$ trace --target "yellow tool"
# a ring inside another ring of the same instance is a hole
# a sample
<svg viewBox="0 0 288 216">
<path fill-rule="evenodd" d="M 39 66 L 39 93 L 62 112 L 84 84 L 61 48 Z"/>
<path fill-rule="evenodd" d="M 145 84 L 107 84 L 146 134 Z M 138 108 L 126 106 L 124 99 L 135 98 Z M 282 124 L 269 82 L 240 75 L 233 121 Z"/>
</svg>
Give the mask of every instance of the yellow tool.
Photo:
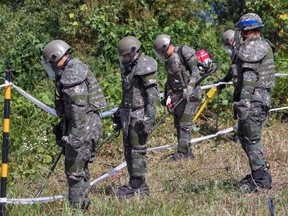
<svg viewBox="0 0 288 216">
<path fill-rule="evenodd" d="M 213 98 L 217 93 L 217 87 L 212 87 L 207 93 L 207 98 L 202 105 L 195 116 L 193 120 L 194 121 L 196 121 L 204 109 L 207 105 L 209 100 Z"/>
</svg>

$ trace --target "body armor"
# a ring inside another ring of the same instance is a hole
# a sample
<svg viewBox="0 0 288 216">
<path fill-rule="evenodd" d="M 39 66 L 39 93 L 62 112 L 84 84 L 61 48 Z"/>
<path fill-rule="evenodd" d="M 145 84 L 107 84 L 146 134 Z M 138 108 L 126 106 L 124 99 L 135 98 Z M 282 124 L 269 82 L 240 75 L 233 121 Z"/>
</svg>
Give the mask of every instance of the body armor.
<svg viewBox="0 0 288 216">
<path fill-rule="evenodd" d="M 253 37 L 255 38 L 250 38 L 246 40 L 244 45 L 240 47 L 238 55 L 240 62 L 240 66 L 239 71 L 252 70 L 256 72 L 258 77 L 257 83 L 256 83 L 255 87 L 262 88 L 271 88 L 275 86 L 275 67 L 273 57 L 273 53 L 272 49 L 269 44 L 264 38 L 260 37 Z M 243 74 L 239 74 L 239 83 L 243 78 Z"/>
<path fill-rule="evenodd" d="M 200 78 L 200 74 L 198 69 L 197 68 L 197 61 L 194 55 L 195 54 L 195 50 L 187 46 L 183 46 L 180 50 L 177 46 L 174 51 L 174 52 L 165 62 L 165 69 L 167 73 L 167 83 L 169 87 L 172 91 L 174 93 L 182 93 L 183 89 L 187 87 L 188 83 L 192 81 L 194 83 Z"/>
<path fill-rule="evenodd" d="M 135 110 L 136 109 L 143 108 L 147 103 L 145 100 L 146 96 L 146 92 L 142 90 L 148 86 L 153 84 L 157 85 L 156 74 L 149 77 L 145 78 L 143 83 L 143 76 L 151 73 L 155 73 L 157 70 L 157 64 L 154 59 L 148 56 L 141 55 L 138 60 L 136 64 L 131 71 L 123 70 L 121 74 L 122 80 L 123 97 L 122 104 L 123 108 Z"/>
</svg>

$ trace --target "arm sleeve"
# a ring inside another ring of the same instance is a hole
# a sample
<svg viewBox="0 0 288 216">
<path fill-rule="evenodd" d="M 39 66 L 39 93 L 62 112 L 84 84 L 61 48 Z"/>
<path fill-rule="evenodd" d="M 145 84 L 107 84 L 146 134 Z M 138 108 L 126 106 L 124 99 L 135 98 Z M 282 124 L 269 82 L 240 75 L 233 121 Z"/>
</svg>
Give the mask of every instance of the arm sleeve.
<svg viewBox="0 0 288 216">
<path fill-rule="evenodd" d="M 243 78 L 243 86 L 241 92 L 240 98 L 242 99 L 246 99 L 250 100 L 251 98 L 257 83 L 258 76 L 256 72 L 255 68 L 259 67 L 259 65 L 255 63 L 254 64 L 248 63 L 250 64 L 245 64 L 245 62 L 242 66 Z"/>
<path fill-rule="evenodd" d="M 73 126 L 76 128 L 83 128 L 86 120 L 86 114 L 89 108 L 88 95 L 89 97 L 88 87 L 85 82 L 82 82 L 81 84 L 69 87 L 69 93 L 71 100 L 71 116 L 73 120 Z"/>
<path fill-rule="evenodd" d="M 159 98 L 159 93 L 157 83 L 157 73 L 155 72 L 156 73 L 151 73 L 144 76 L 143 75 L 144 84 L 146 92 L 146 100 L 145 113 L 145 117 L 154 119 L 153 120 L 153 121 L 155 120 L 157 111 L 157 102 Z"/>
<path fill-rule="evenodd" d="M 198 67 L 197 66 L 198 60 L 197 60 L 195 55 L 191 53 L 190 59 L 189 57 L 186 61 L 187 62 L 187 66 L 191 74 L 190 80 L 188 84 L 189 86 L 194 87 L 195 87 L 195 84 L 200 77 L 200 71 Z"/>
</svg>

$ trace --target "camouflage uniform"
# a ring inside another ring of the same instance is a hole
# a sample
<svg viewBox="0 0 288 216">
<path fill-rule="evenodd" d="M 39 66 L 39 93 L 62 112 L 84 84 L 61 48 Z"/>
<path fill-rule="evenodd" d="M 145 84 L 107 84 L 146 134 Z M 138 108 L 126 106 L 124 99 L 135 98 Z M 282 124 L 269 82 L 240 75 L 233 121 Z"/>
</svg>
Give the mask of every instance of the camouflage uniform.
<svg viewBox="0 0 288 216">
<path fill-rule="evenodd" d="M 165 98 L 170 96 L 172 101 L 174 105 L 178 103 L 183 97 L 183 90 L 189 86 L 194 88 L 196 81 L 200 78 L 200 74 L 197 65 L 197 60 L 195 55 L 195 50 L 187 46 L 180 47 L 175 47 L 174 52 L 169 58 L 165 60 L 165 69 L 167 73 L 167 81 L 165 87 Z M 200 86 L 197 86 L 194 90 L 189 99 L 185 99 L 175 108 L 173 113 L 174 117 L 174 125 L 177 130 L 178 148 L 178 153 L 187 154 L 192 154 L 190 146 L 190 142 L 193 125 L 193 119 L 200 104 L 201 92 Z"/>
<path fill-rule="evenodd" d="M 79 60 L 69 57 L 60 76 L 56 79 L 56 83 L 59 99 L 55 102 L 57 114 L 64 120 L 64 127 L 62 140 L 65 148 L 65 171 L 67 178 L 69 187 L 68 194 L 69 201 L 73 204 L 82 202 L 88 195 L 90 187 L 89 186 L 89 176 L 88 163 L 95 152 L 96 145 L 100 138 L 102 127 L 101 119 L 97 110 L 106 106 L 106 100 L 94 76 L 88 66 Z"/>
<path fill-rule="evenodd" d="M 244 43 L 240 48 L 238 54 L 237 52 L 238 61 L 237 65 L 239 70 L 237 79 L 234 102 L 235 110 L 239 121 L 238 124 L 238 135 L 243 148 L 249 159 L 249 163 L 252 171 L 256 171 L 265 166 L 265 158 L 261 141 L 261 136 L 262 126 L 265 119 L 271 106 L 271 95 L 270 90 L 275 84 L 275 69 L 273 57 L 273 52 L 267 41 L 261 37 L 253 37 L 245 40 Z"/>
<path fill-rule="evenodd" d="M 131 67 L 122 68 L 121 76 L 122 78 L 122 87 L 123 95 L 122 102 L 115 115 L 120 117 L 122 126 L 124 149 L 124 154 L 127 164 L 128 171 L 130 178 L 130 182 L 134 188 L 133 181 L 134 179 L 138 179 L 142 184 L 145 182 L 146 164 L 146 157 L 147 147 L 146 142 L 156 116 L 156 102 L 159 98 L 159 94 L 157 84 L 157 62 L 152 58 L 143 54 L 142 54 Z M 139 184 L 135 188 L 140 186 Z"/>
</svg>

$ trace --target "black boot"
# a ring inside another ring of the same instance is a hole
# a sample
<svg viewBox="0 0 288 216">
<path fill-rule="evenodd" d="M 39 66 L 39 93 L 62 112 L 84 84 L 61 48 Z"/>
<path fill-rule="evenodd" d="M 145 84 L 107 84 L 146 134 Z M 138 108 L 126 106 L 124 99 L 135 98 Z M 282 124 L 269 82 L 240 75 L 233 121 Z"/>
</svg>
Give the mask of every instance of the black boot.
<svg viewBox="0 0 288 216">
<path fill-rule="evenodd" d="M 184 153 L 178 152 L 172 155 L 169 160 L 171 162 L 177 162 L 184 159 L 188 159 L 193 160 L 195 157 L 191 150 L 190 150 L 186 153 Z"/>
<path fill-rule="evenodd" d="M 269 171 L 266 167 L 264 167 L 252 172 L 252 174 L 253 178 L 258 186 L 259 187 L 265 189 L 271 189 L 272 187 L 272 179 L 271 175 Z"/>
<path fill-rule="evenodd" d="M 71 202 L 70 200 L 70 208 L 76 211 L 78 210 L 76 209 L 81 209 L 82 213 L 86 213 L 88 211 L 90 204 L 91 206 L 91 202 L 88 198 L 84 198 L 81 202 Z"/>
<path fill-rule="evenodd" d="M 259 189 L 271 189 L 272 187 L 272 178 L 267 167 L 264 167 L 252 172 L 252 175 L 246 175 L 242 180 L 237 183 L 238 187 L 242 188 L 244 193 L 258 192 Z"/>
<path fill-rule="evenodd" d="M 257 192 L 258 190 L 257 184 L 255 182 L 250 174 L 247 175 L 237 183 L 237 185 L 243 192 L 244 193 L 248 193 Z"/>
<path fill-rule="evenodd" d="M 118 188 L 115 194 L 117 198 L 124 198 L 128 199 L 138 194 L 140 196 L 145 196 L 149 195 L 149 188 L 144 178 L 138 177 L 131 177 L 128 185 L 125 185 Z"/>
</svg>

